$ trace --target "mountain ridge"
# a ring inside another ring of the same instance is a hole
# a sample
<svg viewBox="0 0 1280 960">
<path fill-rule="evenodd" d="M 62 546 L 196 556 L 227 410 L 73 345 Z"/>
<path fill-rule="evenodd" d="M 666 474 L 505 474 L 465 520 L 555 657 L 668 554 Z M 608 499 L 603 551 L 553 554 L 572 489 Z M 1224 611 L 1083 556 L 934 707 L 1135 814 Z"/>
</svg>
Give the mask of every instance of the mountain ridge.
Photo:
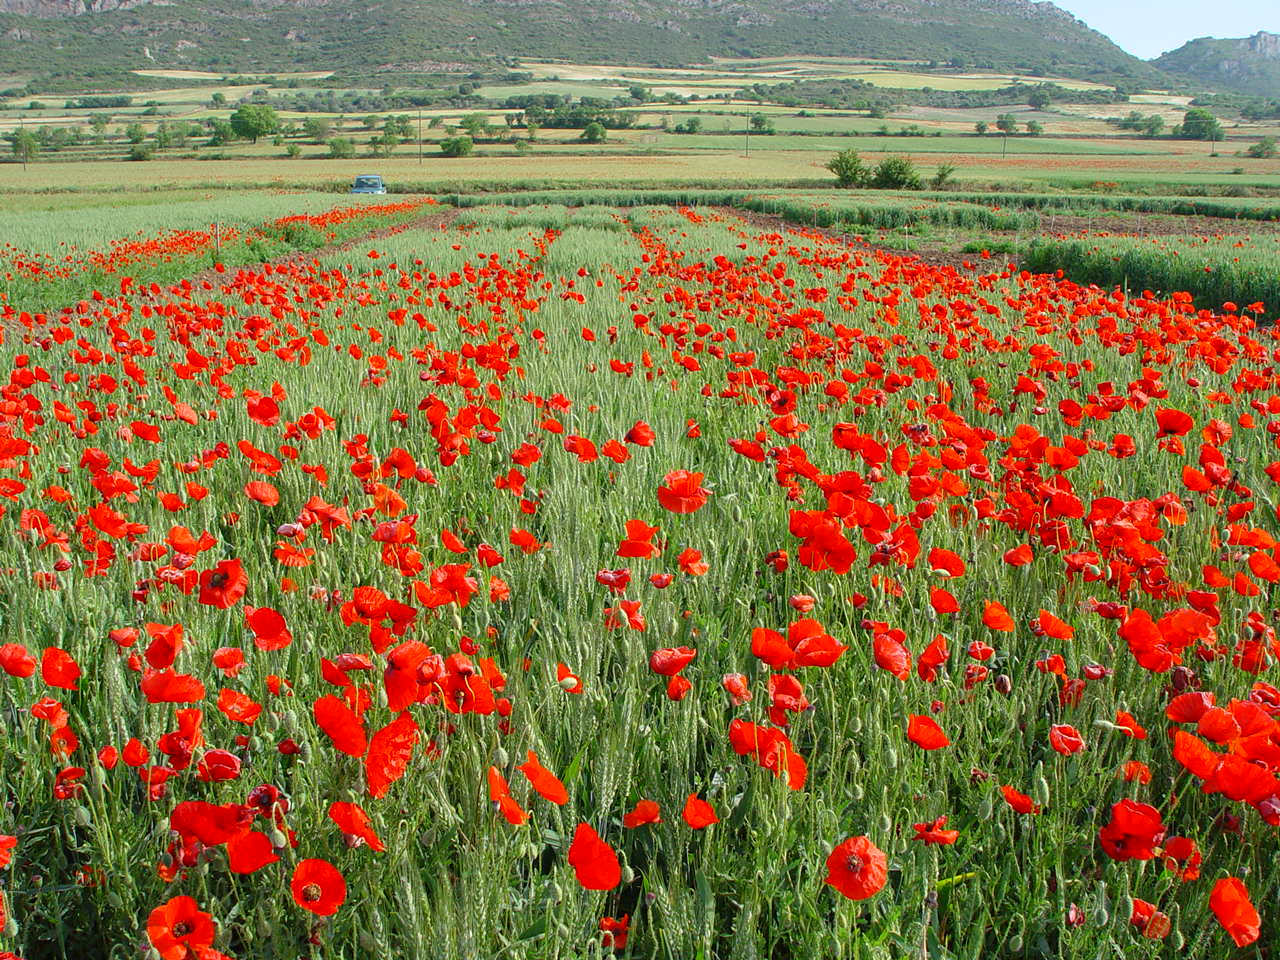
<svg viewBox="0 0 1280 960">
<path fill-rule="evenodd" d="M 1251 37 L 1226 39 L 1209 37 L 1196 38 L 1152 61 L 1153 65 L 1166 72 L 1189 81 L 1246 94 L 1280 98 L 1280 34 L 1261 30 Z"/>
<path fill-rule="evenodd" d="M 1160 72 L 1052 3 L 1025 0 L 511 0 L 0 0 L 0 37 L 5 38 L 10 70 L 40 74 L 158 68 L 234 71 L 332 69 L 336 63 L 363 71 L 411 70 L 422 63 L 499 63 L 519 56 L 675 66 L 707 61 L 711 57 L 822 55 L 934 61 L 1024 73 L 1156 83 Z"/>
</svg>

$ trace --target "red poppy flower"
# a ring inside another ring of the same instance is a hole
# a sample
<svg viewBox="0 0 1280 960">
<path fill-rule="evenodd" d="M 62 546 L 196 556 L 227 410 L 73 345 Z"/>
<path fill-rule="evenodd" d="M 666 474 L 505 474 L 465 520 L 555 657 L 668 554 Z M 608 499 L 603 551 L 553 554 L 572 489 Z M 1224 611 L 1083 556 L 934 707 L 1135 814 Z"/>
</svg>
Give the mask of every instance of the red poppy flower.
<svg viewBox="0 0 1280 960">
<path fill-rule="evenodd" d="M 385 850 L 385 845 L 372 828 L 370 819 L 367 814 L 358 804 L 347 802 L 334 802 L 329 807 L 328 816 L 348 837 L 364 843 L 373 851 L 378 852 Z"/>
<path fill-rule="evenodd" d="M 1245 946 L 1258 940 L 1260 936 L 1260 916 L 1250 900 L 1247 888 L 1239 878 L 1227 877 L 1217 881 L 1210 895 L 1209 906 L 1220 923 L 1238 946 Z"/>
<path fill-rule="evenodd" d="M 589 824 L 584 822 L 578 824 L 568 851 L 568 862 L 574 868 L 577 880 L 583 888 L 591 890 L 611 890 L 621 882 L 621 869 L 616 853 Z"/>
<path fill-rule="evenodd" d="M 74 691 L 79 689 L 76 683 L 81 675 L 80 667 L 68 652 L 56 647 L 47 647 L 42 655 L 41 672 L 44 682 L 50 686 Z"/>
<path fill-rule="evenodd" d="M 681 647 L 677 648 L 666 648 L 655 651 L 650 657 L 649 666 L 653 672 L 663 676 L 672 677 L 681 672 L 696 657 L 696 650 L 688 647 Z"/>
<path fill-rule="evenodd" d="M 623 826 L 628 829 L 633 829 L 646 824 L 654 824 L 662 822 L 659 805 L 655 801 L 640 799 L 634 809 L 623 817 Z"/>
<path fill-rule="evenodd" d="M 213 569 L 202 571 L 199 577 L 199 591 L 198 599 L 200 603 L 222 609 L 226 609 L 238 602 L 245 594 L 248 584 L 248 578 L 238 558 L 220 561 Z"/>
<path fill-rule="evenodd" d="M 1010 786 L 1006 785 L 1001 787 L 1002 796 L 1008 805 L 1016 812 L 1022 814 L 1040 814 L 1041 806 L 1033 801 L 1031 797 L 1021 793 Z"/>
<path fill-rule="evenodd" d="M 1011 632 L 1016 628 L 1013 620 L 1004 606 L 997 601 L 987 601 L 984 609 L 983 622 L 990 629 L 1003 632 Z"/>
<path fill-rule="evenodd" d="M 943 748 L 950 744 L 949 739 L 935 721 L 927 715 L 910 715 L 907 732 L 908 738 L 923 750 L 929 751 Z"/>
<path fill-rule="evenodd" d="M 291 879 L 291 892 L 294 900 L 300 907 L 320 916 L 332 916 L 346 899 L 347 888 L 344 876 L 331 864 L 321 859 L 304 859 L 297 864 Z"/>
<path fill-rule="evenodd" d="M 719 822 L 719 819 L 710 803 L 698 797 L 696 793 L 691 793 L 688 797 L 682 812 L 682 818 L 692 829 L 700 830 Z"/>
<path fill-rule="evenodd" d="M 669 472 L 664 479 L 664 485 L 658 488 L 657 497 L 661 506 L 671 512 L 678 514 L 686 514 L 694 512 L 704 506 L 711 492 L 700 486 L 705 474 L 683 470 Z"/>
<path fill-rule="evenodd" d="M 227 844 L 228 866 L 233 873 L 242 874 L 251 874 L 271 864 L 279 861 L 280 857 L 276 854 L 268 837 L 260 832 L 251 830 L 242 833 L 230 839 Z"/>
<path fill-rule="evenodd" d="M 188 896 L 178 896 L 153 910 L 148 917 L 147 931 L 150 941 L 163 960 L 184 960 L 192 953 L 198 954 L 201 950 L 211 947 L 215 933 L 211 915 L 200 911 L 196 900 Z"/>
<path fill-rule="evenodd" d="M 1086 745 L 1078 731 L 1073 726 L 1062 724 L 1051 725 L 1049 736 L 1050 743 L 1054 750 L 1065 756 L 1071 756 L 1085 749 Z"/>
<path fill-rule="evenodd" d="M 330 738 L 336 749 L 350 756 L 363 758 L 368 745 L 367 736 L 363 722 L 357 714 L 347 704 L 337 697 L 329 695 L 317 699 L 313 705 L 313 714 L 317 724 Z"/>
<path fill-rule="evenodd" d="M 1138 803 L 1126 798 L 1112 806 L 1110 821 L 1099 830 L 1099 840 L 1107 855 L 1117 861 L 1152 859 L 1155 855 L 1155 848 L 1165 836 L 1165 828 L 1158 810 L 1151 805 Z"/>
<path fill-rule="evenodd" d="M 409 711 L 405 711 L 371 736 L 365 759 L 367 790 L 371 797 L 378 798 L 384 796 L 392 785 L 405 775 L 420 730 Z"/>
<path fill-rule="evenodd" d="M 602 946 L 606 949 L 623 950 L 626 946 L 629 928 L 629 914 L 625 914 L 619 919 L 604 916 L 599 922 L 599 928 L 602 932 Z"/>
<path fill-rule="evenodd" d="M 562 782 L 539 762 L 536 752 L 529 750 L 526 762 L 516 766 L 526 777 L 535 790 L 545 799 L 557 805 L 564 805 L 568 800 L 568 793 Z"/>
<path fill-rule="evenodd" d="M 959 831 L 944 829 L 948 817 L 942 816 L 930 823 L 920 823 L 912 825 L 917 834 L 913 839 L 921 841 L 926 845 L 950 845 L 955 843 L 959 836 Z"/>
<path fill-rule="evenodd" d="M 828 874 L 824 881 L 850 900 L 862 900 L 871 897 L 883 888 L 887 880 L 887 857 L 865 836 L 858 836 L 847 839 L 835 847 L 826 860 Z"/>
</svg>

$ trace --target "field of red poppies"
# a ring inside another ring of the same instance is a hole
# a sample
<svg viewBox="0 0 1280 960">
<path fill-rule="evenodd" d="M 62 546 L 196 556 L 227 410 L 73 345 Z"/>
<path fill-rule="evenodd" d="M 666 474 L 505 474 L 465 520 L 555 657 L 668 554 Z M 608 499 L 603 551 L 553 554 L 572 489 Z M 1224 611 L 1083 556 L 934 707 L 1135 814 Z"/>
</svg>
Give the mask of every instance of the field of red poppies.
<svg viewBox="0 0 1280 960">
<path fill-rule="evenodd" d="M 106 270 L 112 280 L 45 314 L 4 302 L 0 428 L 0 884 L 3 957 L 485 957 L 840 958 L 1265 956 L 1280 935 L 1280 670 L 1280 348 L 1262 303 L 1197 310 L 1188 297 L 1137 299 L 991 265 L 940 267 L 803 231 L 769 229 L 693 208 L 476 210 L 339 251 L 149 283 L 146 248 Z"/>
</svg>

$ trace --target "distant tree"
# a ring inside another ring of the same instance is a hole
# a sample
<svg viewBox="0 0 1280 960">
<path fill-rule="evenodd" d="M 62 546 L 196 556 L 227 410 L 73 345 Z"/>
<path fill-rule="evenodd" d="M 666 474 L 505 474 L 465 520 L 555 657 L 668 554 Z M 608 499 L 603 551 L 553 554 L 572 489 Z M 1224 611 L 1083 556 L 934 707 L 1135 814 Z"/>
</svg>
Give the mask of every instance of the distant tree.
<svg viewBox="0 0 1280 960">
<path fill-rule="evenodd" d="M 154 135 L 156 149 L 161 150 L 166 149 L 172 145 L 173 141 L 172 133 L 167 123 L 161 122 L 156 129 Z"/>
<path fill-rule="evenodd" d="M 977 134 L 981 136 L 986 134 L 990 130 L 989 124 L 985 121 L 978 121 L 975 125 L 975 130 Z"/>
<path fill-rule="evenodd" d="M 302 128 L 304 135 L 315 144 L 322 144 L 326 142 L 331 132 L 331 122 L 328 118 L 316 116 L 310 116 L 303 121 Z"/>
<path fill-rule="evenodd" d="M 756 113 L 751 116 L 750 123 L 752 132 L 764 135 L 769 135 L 775 133 L 775 128 L 773 122 L 769 117 L 762 113 Z"/>
<path fill-rule="evenodd" d="M 468 156 L 473 152 L 474 142 L 470 137 L 463 136 L 441 140 L 440 147 L 443 156 L 455 158 Z"/>
<path fill-rule="evenodd" d="M 1043 110 L 1049 106 L 1051 102 L 1050 92 L 1042 85 L 1034 88 L 1028 97 L 1028 105 L 1037 110 Z"/>
<path fill-rule="evenodd" d="M 580 135 L 579 139 L 590 144 L 597 144 L 605 142 L 607 135 L 605 128 L 601 123 L 594 121 L 586 126 Z"/>
<path fill-rule="evenodd" d="M 219 118 L 211 118 L 208 122 L 210 133 L 208 144 L 212 146 L 220 146 L 228 143 L 236 137 L 229 121 Z"/>
<path fill-rule="evenodd" d="M 951 180 L 956 170 L 956 165 L 948 161 L 945 161 L 938 166 L 936 171 L 930 182 L 931 189 L 938 190 L 944 189 Z"/>
<path fill-rule="evenodd" d="M 146 134 L 145 128 L 139 123 L 134 122 L 126 126 L 125 131 L 126 139 L 132 144 L 141 144 L 145 138 Z"/>
<path fill-rule="evenodd" d="M 1028 120 L 1026 126 L 1026 131 L 1028 135 L 1034 136 L 1038 136 L 1043 133 L 1044 128 L 1042 124 L 1035 120 Z"/>
<path fill-rule="evenodd" d="M 1255 159 L 1271 159 L 1277 157 L 1277 138 L 1274 136 L 1268 136 L 1249 146 L 1246 151 L 1246 156 Z"/>
<path fill-rule="evenodd" d="M 329 155 L 331 159 L 349 159 L 355 157 L 355 144 L 348 138 L 340 137 L 331 139 L 328 144 L 329 148 Z"/>
<path fill-rule="evenodd" d="M 1017 132 L 1019 124 L 1016 118 L 1011 114 L 1006 113 L 998 116 L 996 120 L 996 125 L 997 129 L 1006 134 L 1013 134 Z"/>
<path fill-rule="evenodd" d="M 1223 139 L 1224 133 L 1221 123 L 1208 109 L 1200 107 L 1193 107 L 1186 112 L 1180 129 L 1182 139 L 1219 141 Z"/>
<path fill-rule="evenodd" d="M 461 128 L 473 141 L 488 134 L 489 126 L 487 115 L 480 113 L 474 113 L 463 117 L 459 124 Z"/>
<path fill-rule="evenodd" d="M 905 157 L 888 157 L 878 164 L 872 176 L 871 186 L 880 189 L 919 190 L 922 186 L 921 178 L 912 161 Z"/>
<path fill-rule="evenodd" d="M 1164 129 L 1165 123 L 1164 118 L 1157 114 L 1152 114 L 1144 119 L 1141 126 L 1141 131 L 1144 136 L 1150 138 L 1158 137 Z"/>
<path fill-rule="evenodd" d="M 394 148 L 400 144 L 400 138 L 389 132 L 383 132 L 382 134 L 370 139 L 369 144 L 371 151 L 375 157 L 384 157 L 388 156 L 393 152 Z"/>
<path fill-rule="evenodd" d="M 39 151 L 38 141 L 32 133 L 24 128 L 13 132 L 9 137 L 11 141 L 13 154 L 16 159 L 24 164 L 28 163 L 35 158 Z"/>
<path fill-rule="evenodd" d="M 384 132 L 389 133 L 402 139 L 412 138 L 414 133 L 412 118 L 407 114 L 400 114 L 386 119 L 383 126 Z"/>
<path fill-rule="evenodd" d="M 226 96 L 220 91 L 215 91 L 210 98 L 210 106 L 214 108 L 220 108 L 225 106 L 227 102 Z"/>
<path fill-rule="evenodd" d="M 702 122 L 700 118 L 695 116 L 675 125 L 672 130 L 676 133 L 685 134 L 697 134 L 701 132 L 702 126 Z"/>
<path fill-rule="evenodd" d="M 836 176 L 838 186 L 847 188 L 868 186 L 874 173 L 861 159 L 855 150 L 849 149 L 836 154 L 827 161 L 825 167 Z"/>
<path fill-rule="evenodd" d="M 230 119 L 231 126 L 237 136 L 256 142 L 259 137 L 274 132 L 279 126 L 278 116 L 272 107 L 260 104 L 241 104 L 234 112 Z"/>
<path fill-rule="evenodd" d="M 105 132 L 112 119 L 111 115 L 106 113 L 93 113 L 89 119 L 89 124 L 95 135 L 101 137 Z"/>
<path fill-rule="evenodd" d="M 651 96 L 651 91 L 642 85 L 638 84 L 634 84 L 629 87 L 628 92 L 629 97 L 633 100 L 643 103 L 647 102 Z"/>
<path fill-rule="evenodd" d="M 152 159 L 154 150 L 151 145 L 140 143 L 134 143 L 125 158 L 130 161 L 147 161 Z"/>
<path fill-rule="evenodd" d="M 525 126 L 529 143 L 535 142 L 538 131 L 541 129 L 539 124 L 535 122 L 526 121 Z"/>
<path fill-rule="evenodd" d="M 379 123 L 379 117 L 375 114 L 368 114 L 363 118 L 362 122 L 365 128 L 369 130 L 376 129 Z"/>
<path fill-rule="evenodd" d="M 301 153 L 301 148 L 299 144 L 295 142 L 291 142 L 286 145 L 285 152 L 286 156 L 291 159 L 295 159 L 299 157 Z"/>
</svg>

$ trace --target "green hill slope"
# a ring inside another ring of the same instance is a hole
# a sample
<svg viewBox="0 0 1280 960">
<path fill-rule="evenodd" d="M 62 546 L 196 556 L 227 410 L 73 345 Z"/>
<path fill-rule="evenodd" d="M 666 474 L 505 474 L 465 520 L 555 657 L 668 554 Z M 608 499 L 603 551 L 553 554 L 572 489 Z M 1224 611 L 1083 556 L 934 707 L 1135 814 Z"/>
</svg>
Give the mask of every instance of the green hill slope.
<svg viewBox="0 0 1280 960">
<path fill-rule="evenodd" d="M 8 71 L 41 75 L 101 75 L 145 67 L 237 71 L 325 69 L 366 73 L 435 71 L 523 56 L 670 65 L 700 62 L 711 56 L 835 55 L 951 62 L 1005 70 L 1113 81 L 1159 82 L 1159 72 L 1052 4 L 1017 0 L 216 0 L 156 3 L 125 0 L 0 0 L 0 33 Z"/>
<path fill-rule="evenodd" d="M 1237 39 L 1202 38 L 1193 40 L 1153 61 L 1156 67 L 1199 86 L 1206 86 L 1267 97 L 1280 97 L 1280 35 L 1260 31 L 1252 37 Z"/>
</svg>

